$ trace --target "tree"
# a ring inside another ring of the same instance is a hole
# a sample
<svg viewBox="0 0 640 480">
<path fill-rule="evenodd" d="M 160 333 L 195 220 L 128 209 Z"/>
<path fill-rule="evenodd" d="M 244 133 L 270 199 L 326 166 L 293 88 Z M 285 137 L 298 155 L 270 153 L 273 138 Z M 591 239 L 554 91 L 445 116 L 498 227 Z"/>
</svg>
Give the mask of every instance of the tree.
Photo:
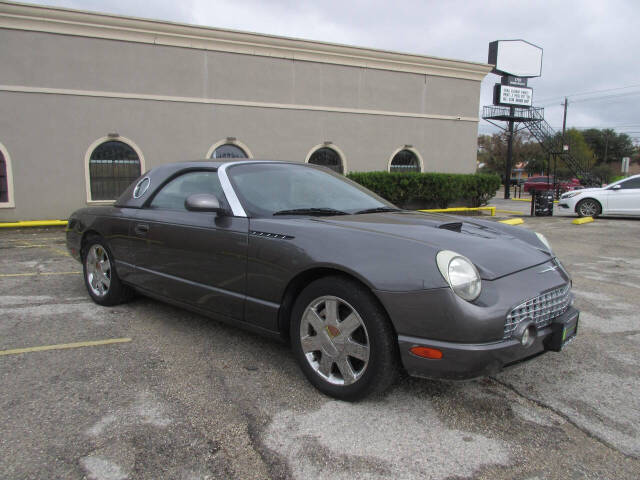
<svg viewBox="0 0 640 480">
<path fill-rule="evenodd" d="M 508 147 L 508 132 L 503 132 L 499 134 L 487 135 L 480 135 L 478 138 L 478 162 L 484 165 L 481 170 L 485 172 L 493 172 L 503 176 L 506 164 L 506 160 Z M 513 147 L 513 159 L 512 168 L 519 163 L 529 164 L 531 162 L 543 167 L 534 172 L 538 173 L 544 169 L 546 155 L 539 144 L 525 131 L 514 132 Z"/>
<path fill-rule="evenodd" d="M 574 128 L 571 128 L 566 131 L 565 138 L 565 144 L 569 144 L 569 154 L 586 170 L 591 170 L 595 163 L 595 157 L 594 153 L 586 141 L 582 132 Z M 561 176 L 558 170 L 558 178 L 565 178 L 576 175 L 572 172 L 569 172 L 569 168 L 565 166 L 567 173 Z"/>
<path fill-rule="evenodd" d="M 612 129 L 588 129 L 582 132 L 584 138 L 587 144 L 594 153 L 598 164 L 604 162 L 608 163 L 615 162 L 620 163 L 622 157 L 631 156 L 634 150 L 633 144 L 631 139 L 627 134 L 623 133 L 618 134 Z"/>
</svg>

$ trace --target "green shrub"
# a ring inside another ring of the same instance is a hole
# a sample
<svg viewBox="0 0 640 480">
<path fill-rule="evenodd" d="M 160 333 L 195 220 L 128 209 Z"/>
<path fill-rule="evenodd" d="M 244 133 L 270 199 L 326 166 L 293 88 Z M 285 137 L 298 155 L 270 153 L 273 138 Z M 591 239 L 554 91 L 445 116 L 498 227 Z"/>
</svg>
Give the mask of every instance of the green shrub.
<svg viewBox="0 0 640 480">
<path fill-rule="evenodd" d="M 418 202 L 440 208 L 445 208 L 454 201 L 463 201 L 469 206 L 476 207 L 486 204 L 495 194 L 500 185 L 500 179 L 497 175 L 487 174 L 457 174 L 408 172 L 404 173 L 393 173 L 381 171 L 374 172 L 357 172 L 349 173 L 347 177 L 365 187 L 398 206 L 405 206 L 411 202 Z"/>
</svg>

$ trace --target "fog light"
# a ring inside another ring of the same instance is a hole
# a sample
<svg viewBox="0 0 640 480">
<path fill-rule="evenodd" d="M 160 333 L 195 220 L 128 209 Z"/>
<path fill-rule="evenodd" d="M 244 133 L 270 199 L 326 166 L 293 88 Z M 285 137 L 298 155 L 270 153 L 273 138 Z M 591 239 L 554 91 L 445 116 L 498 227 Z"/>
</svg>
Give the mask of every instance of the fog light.
<svg viewBox="0 0 640 480">
<path fill-rule="evenodd" d="M 410 352 L 418 356 L 423 358 L 434 359 L 441 359 L 443 355 L 441 351 L 436 349 L 426 347 L 417 346 L 410 348 Z"/>
<path fill-rule="evenodd" d="M 515 331 L 515 337 L 520 339 L 521 343 L 523 347 L 530 347 L 534 343 L 536 335 L 536 331 L 535 324 L 532 319 L 529 318 L 521 322 L 518 326 Z"/>
</svg>

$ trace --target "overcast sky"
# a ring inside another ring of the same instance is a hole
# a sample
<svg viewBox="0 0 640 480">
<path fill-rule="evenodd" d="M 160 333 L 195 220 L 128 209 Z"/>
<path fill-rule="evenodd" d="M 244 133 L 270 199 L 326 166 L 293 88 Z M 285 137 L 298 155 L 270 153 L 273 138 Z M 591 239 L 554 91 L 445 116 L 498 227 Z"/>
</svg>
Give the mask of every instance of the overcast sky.
<svg viewBox="0 0 640 480">
<path fill-rule="evenodd" d="M 534 90 L 534 105 L 545 107 L 545 117 L 554 128 L 560 129 L 562 122 L 562 100 L 565 95 L 569 97 L 568 126 L 580 128 L 615 128 L 640 142 L 640 0 L 525 1 L 485 0 L 480 1 L 358 0 L 177 0 L 35 0 L 30 2 L 72 8 L 317 40 L 480 62 L 487 62 L 488 42 L 499 39 L 524 39 L 544 49 L 542 77 L 529 80 L 529 84 Z M 481 106 L 492 102 L 492 87 L 500 78 L 490 73 L 482 84 Z M 495 129 L 482 121 L 478 130 L 484 134 Z"/>
</svg>

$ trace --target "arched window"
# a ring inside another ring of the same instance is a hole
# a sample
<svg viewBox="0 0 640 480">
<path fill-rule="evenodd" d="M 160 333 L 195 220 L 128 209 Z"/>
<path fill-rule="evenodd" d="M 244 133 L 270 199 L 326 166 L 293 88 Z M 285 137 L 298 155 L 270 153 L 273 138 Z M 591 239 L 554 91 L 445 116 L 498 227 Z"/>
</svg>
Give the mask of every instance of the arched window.
<svg viewBox="0 0 640 480">
<path fill-rule="evenodd" d="M 11 170 L 11 160 L 8 153 L 2 144 L 0 142 L 0 208 L 10 208 L 14 207 L 12 175 Z"/>
<path fill-rule="evenodd" d="M 345 173 L 342 159 L 339 153 L 334 149 L 326 146 L 317 149 L 312 153 L 308 160 L 308 163 L 323 166 L 331 169 L 341 174 Z"/>
<path fill-rule="evenodd" d="M 130 145 L 119 139 L 115 140 L 109 139 L 98 144 L 91 152 L 89 160 L 89 170 L 90 200 L 113 200 L 118 198 L 121 194 L 141 173 L 141 160 L 137 151 Z"/>
<path fill-rule="evenodd" d="M 0 203 L 8 203 L 9 199 L 7 167 L 3 153 L 0 150 Z"/>
<path fill-rule="evenodd" d="M 421 164 L 420 160 L 414 151 L 404 148 L 399 151 L 393 156 L 389 166 L 389 172 L 421 172 Z"/>
<path fill-rule="evenodd" d="M 248 158 L 247 154 L 242 148 L 237 145 L 230 143 L 225 143 L 215 148 L 211 156 L 212 159 L 244 158 Z"/>
</svg>

